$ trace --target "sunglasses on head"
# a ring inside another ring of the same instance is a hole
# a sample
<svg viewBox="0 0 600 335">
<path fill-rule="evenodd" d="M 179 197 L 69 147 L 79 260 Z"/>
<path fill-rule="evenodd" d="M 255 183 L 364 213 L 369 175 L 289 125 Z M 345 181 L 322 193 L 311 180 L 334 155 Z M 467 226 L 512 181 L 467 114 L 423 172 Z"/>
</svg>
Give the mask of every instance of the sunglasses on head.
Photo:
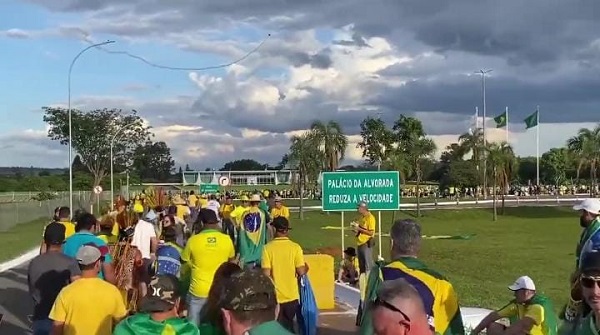
<svg viewBox="0 0 600 335">
<path fill-rule="evenodd" d="M 380 306 L 389 310 L 400 314 L 405 319 L 398 322 L 406 327 L 408 332 L 409 330 L 410 332 L 410 323 L 411 321 L 407 314 L 400 309 L 384 300 L 381 299 L 377 297 L 373 304 L 376 306 Z"/>
<path fill-rule="evenodd" d="M 582 275 L 580 279 L 580 282 L 583 287 L 588 288 L 593 288 L 594 286 L 595 285 L 599 287 L 600 287 L 600 277 L 596 276 L 588 276 Z"/>
</svg>

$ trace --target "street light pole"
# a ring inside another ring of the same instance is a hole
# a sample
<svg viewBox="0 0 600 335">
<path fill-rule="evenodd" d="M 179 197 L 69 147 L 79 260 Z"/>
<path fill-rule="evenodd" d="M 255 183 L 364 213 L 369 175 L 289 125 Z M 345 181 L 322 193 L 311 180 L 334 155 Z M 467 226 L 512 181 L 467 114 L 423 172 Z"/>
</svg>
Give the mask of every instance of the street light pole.
<svg viewBox="0 0 600 335">
<path fill-rule="evenodd" d="M 73 162 L 72 151 L 72 122 L 71 99 L 71 76 L 74 65 L 78 59 L 83 53 L 92 48 L 108 44 L 115 43 L 109 40 L 104 42 L 91 45 L 85 48 L 78 53 L 73 59 L 70 65 L 68 75 L 68 114 L 69 150 L 69 207 L 72 213 L 74 212 L 73 203 L 73 171 L 72 166 Z"/>
<path fill-rule="evenodd" d="M 111 196 L 111 210 L 114 210 L 114 175 L 113 168 L 114 164 L 113 153 L 114 142 L 118 135 L 124 130 L 132 127 L 136 125 L 134 124 L 128 124 L 118 129 L 116 133 L 113 136 L 110 141 L 110 172 L 111 188 L 110 192 Z"/>
<path fill-rule="evenodd" d="M 486 132 L 486 83 L 485 79 L 487 74 L 493 71 L 492 69 L 484 70 L 483 69 L 474 73 L 480 74 L 482 78 L 482 89 L 483 111 L 483 142 L 484 148 L 483 152 L 484 158 L 483 164 L 484 184 L 483 186 L 484 190 L 484 198 L 487 198 L 487 156 L 485 151 L 487 147 Z"/>
</svg>

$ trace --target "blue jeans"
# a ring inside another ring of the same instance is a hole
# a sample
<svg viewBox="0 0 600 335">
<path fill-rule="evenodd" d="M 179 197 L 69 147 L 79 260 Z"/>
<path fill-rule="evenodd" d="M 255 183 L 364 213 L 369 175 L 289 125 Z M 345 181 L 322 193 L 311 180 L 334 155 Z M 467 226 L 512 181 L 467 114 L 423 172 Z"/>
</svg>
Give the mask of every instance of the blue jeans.
<svg viewBox="0 0 600 335">
<path fill-rule="evenodd" d="M 48 335 L 51 333 L 53 322 L 51 319 L 45 319 L 43 320 L 37 320 L 33 321 L 32 326 L 33 335 Z"/>
<path fill-rule="evenodd" d="M 187 298 L 188 308 L 188 312 L 187 319 L 196 325 L 200 325 L 201 320 L 200 319 L 200 314 L 204 305 L 206 304 L 207 300 L 206 298 L 202 298 L 194 296 L 189 292 Z"/>
</svg>

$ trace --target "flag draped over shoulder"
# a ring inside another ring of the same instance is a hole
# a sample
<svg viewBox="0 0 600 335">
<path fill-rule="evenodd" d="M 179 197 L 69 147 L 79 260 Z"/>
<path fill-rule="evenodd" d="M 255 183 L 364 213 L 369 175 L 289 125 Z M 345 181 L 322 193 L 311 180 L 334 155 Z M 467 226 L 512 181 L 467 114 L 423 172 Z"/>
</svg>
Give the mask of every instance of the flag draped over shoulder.
<svg viewBox="0 0 600 335">
<path fill-rule="evenodd" d="M 309 280 L 307 275 L 304 275 L 299 278 L 300 304 L 300 309 L 297 315 L 300 333 L 302 335 L 317 335 L 318 317 L 318 310 L 315 297 Z"/>
<path fill-rule="evenodd" d="M 499 128 L 505 127 L 507 124 L 507 112 L 505 112 L 495 117 L 494 120 L 496 123 L 496 127 Z"/>
<path fill-rule="evenodd" d="M 162 322 L 158 322 L 151 319 L 150 314 L 136 314 L 124 320 L 118 324 L 113 333 L 113 335 L 147 335 L 151 334 L 164 335 L 200 335 L 198 327 L 185 319 L 177 318 L 171 318 Z"/>
<path fill-rule="evenodd" d="M 536 110 L 535 112 L 530 115 L 526 118 L 524 120 L 526 127 L 526 129 L 532 128 L 537 126 L 538 124 L 538 115 L 539 111 Z"/>
<path fill-rule="evenodd" d="M 252 207 L 241 216 L 240 232 L 238 238 L 238 249 L 240 254 L 240 258 L 243 263 L 260 262 L 263 248 L 266 243 L 268 237 L 266 229 L 266 215 L 260 208 Z"/>
</svg>

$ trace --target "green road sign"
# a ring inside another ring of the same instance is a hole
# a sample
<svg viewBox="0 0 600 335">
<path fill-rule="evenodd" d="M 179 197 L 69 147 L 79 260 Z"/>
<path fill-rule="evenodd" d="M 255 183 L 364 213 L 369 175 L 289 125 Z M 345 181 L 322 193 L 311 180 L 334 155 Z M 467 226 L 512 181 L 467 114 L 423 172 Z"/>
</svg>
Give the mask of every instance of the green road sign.
<svg viewBox="0 0 600 335">
<path fill-rule="evenodd" d="M 400 203 L 400 195 L 399 173 L 396 171 L 374 171 L 370 172 L 326 172 L 322 173 L 322 209 L 325 211 L 355 211 L 359 201 L 367 201 L 370 210 L 398 210 Z"/>
<path fill-rule="evenodd" d="M 219 185 L 217 184 L 201 184 L 200 187 L 200 193 L 218 193 L 219 191 Z"/>
</svg>

